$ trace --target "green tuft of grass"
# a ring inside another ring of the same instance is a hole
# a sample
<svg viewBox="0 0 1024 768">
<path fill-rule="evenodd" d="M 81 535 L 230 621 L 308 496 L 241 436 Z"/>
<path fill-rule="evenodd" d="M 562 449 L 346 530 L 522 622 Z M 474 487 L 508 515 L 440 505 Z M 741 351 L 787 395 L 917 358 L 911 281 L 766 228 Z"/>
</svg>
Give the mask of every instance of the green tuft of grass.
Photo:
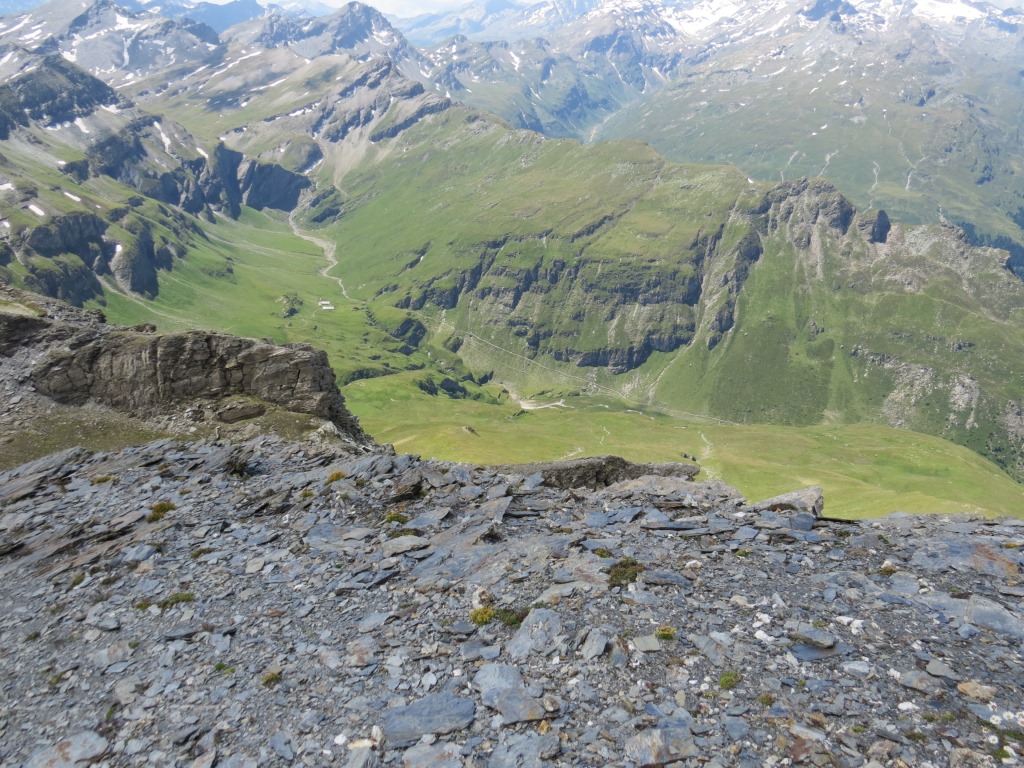
<svg viewBox="0 0 1024 768">
<path fill-rule="evenodd" d="M 529 614 L 530 608 L 497 608 L 495 611 L 495 618 L 506 626 L 514 629 L 519 627 Z"/>
<path fill-rule="evenodd" d="M 626 557 L 619 560 L 608 569 L 608 582 L 611 587 L 624 587 L 630 583 L 635 582 L 640 572 L 646 569 L 644 566 L 632 557 Z"/>
<path fill-rule="evenodd" d="M 729 670 L 721 673 L 719 677 L 719 685 L 722 690 L 732 690 L 741 682 L 742 678 L 741 674 L 737 671 L 733 670 Z"/>
<path fill-rule="evenodd" d="M 403 528 L 389 531 L 387 535 L 389 539 L 393 539 L 406 536 L 417 536 L 421 532 L 416 529 L 410 528 Z"/>
<path fill-rule="evenodd" d="M 180 592 L 171 595 L 164 599 L 160 600 L 157 604 L 160 609 L 163 610 L 179 604 L 194 602 L 195 598 L 193 593 L 189 592 Z"/>
<path fill-rule="evenodd" d="M 335 471 L 329 474 L 325 482 L 326 485 L 332 484 L 347 477 L 346 472 L 340 471 Z"/>
<path fill-rule="evenodd" d="M 168 501 L 159 501 L 150 506 L 150 513 L 146 516 L 146 521 L 152 523 L 158 522 L 163 519 L 167 512 L 177 509 L 176 505 L 172 502 Z"/>
<path fill-rule="evenodd" d="M 261 681 L 263 686 L 270 688 L 275 686 L 282 681 L 282 673 L 278 672 L 272 672 L 264 675 Z"/>
<path fill-rule="evenodd" d="M 497 614 L 494 608 L 489 606 L 485 606 L 480 608 L 472 610 L 469 615 L 469 621 L 473 624 L 479 626 L 483 626 L 495 620 Z"/>
<path fill-rule="evenodd" d="M 656 628 L 654 635 L 657 639 L 667 641 L 672 641 L 676 639 L 678 633 L 676 628 L 667 625 L 663 625 Z"/>
</svg>

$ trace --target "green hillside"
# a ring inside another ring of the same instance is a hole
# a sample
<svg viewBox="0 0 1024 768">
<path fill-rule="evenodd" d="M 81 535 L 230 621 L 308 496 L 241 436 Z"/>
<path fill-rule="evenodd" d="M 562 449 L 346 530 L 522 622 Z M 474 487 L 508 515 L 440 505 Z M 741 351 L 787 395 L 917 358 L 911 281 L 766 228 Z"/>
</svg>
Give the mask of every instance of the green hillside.
<svg viewBox="0 0 1024 768">
<path fill-rule="evenodd" d="M 636 461 L 685 461 L 695 456 L 705 477 L 718 477 L 737 487 L 751 499 L 764 498 L 803 486 L 816 485 L 824 488 L 827 514 L 840 517 L 876 517 L 895 511 L 922 513 L 975 512 L 992 515 L 1024 516 L 1024 489 L 996 466 L 964 448 L 933 436 L 871 424 L 798 427 L 729 424 L 707 419 L 684 418 L 606 398 L 538 398 L 527 412 L 514 400 L 498 406 L 467 402 L 448 408 L 394 379 L 358 381 L 345 389 L 349 404 L 360 416 L 364 427 L 381 440 L 394 444 L 397 450 L 474 463 L 523 462 L 615 453 Z M 403 414 L 401 421 L 393 418 L 396 410 Z"/>
<path fill-rule="evenodd" d="M 348 293 L 374 307 L 400 307 L 429 327 L 433 343 L 456 351 L 473 369 L 528 391 L 552 389 L 615 393 L 651 405 L 741 422 L 804 425 L 869 421 L 940 435 L 969 446 L 1020 477 L 1021 434 L 1015 418 L 1024 358 L 1024 285 L 1004 267 L 1004 253 L 967 247 L 957 229 L 893 227 L 881 243 L 871 241 L 872 216 L 858 216 L 838 192 L 824 181 L 755 186 L 734 168 L 673 165 L 640 144 L 581 145 L 510 130 L 454 109 L 403 134 L 346 177 L 342 192 L 349 205 L 324 232 L 338 242 Z M 457 162 L 436 147 L 458 147 Z"/>
</svg>

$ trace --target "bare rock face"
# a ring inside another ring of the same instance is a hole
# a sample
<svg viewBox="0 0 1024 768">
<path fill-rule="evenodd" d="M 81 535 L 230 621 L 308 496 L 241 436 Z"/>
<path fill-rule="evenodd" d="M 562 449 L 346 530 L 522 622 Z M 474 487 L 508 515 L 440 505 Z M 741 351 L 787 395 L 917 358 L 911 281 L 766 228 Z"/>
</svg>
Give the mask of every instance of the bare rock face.
<svg viewBox="0 0 1024 768">
<path fill-rule="evenodd" d="M 233 396 L 249 397 L 290 411 L 324 418 L 337 426 L 342 436 L 362 445 L 372 442 L 346 407 L 325 352 L 304 344 L 276 345 L 270 342 L 196 330 L 157 335 L 151 326 L 123 328 L 106 325 L 101 313 L 77 310 L 55 300 L 20 292 L 10 292 L 12 299 L 29 302 L 36 312 L 23 315 L 0 311 L 0 354 L 9 357 L 21 347 L 43 352 L 28 376 L 37 392 L 63 404 L 82 405 L 91 401 L 143 419 L 175 412 L 201 400 L 216 400 Z M 238 408 L 256 416 L 261 407 L 255 403 L 248 406 L 229 406 L 226 422 L 245 417 Z"/>
<path fill-rule="evenodd" d="M 267 342 L 201 331 L 156 335 L 129 330 L 103 332 L 83 345 L 51 352 L 32 370 L 32 380 L 39 392 L 61 403 L 80 405 L 91 400 L 137 416 L 145 416 L 197 398 L 220 398 L 231 395 L 253 396 L 295 412 L 311 414 L 332 421 L 355 438 L 366 439 L 356 420 L 347 410 L 325 353 L 306 345 L 278 346 Z"/>
</svg>

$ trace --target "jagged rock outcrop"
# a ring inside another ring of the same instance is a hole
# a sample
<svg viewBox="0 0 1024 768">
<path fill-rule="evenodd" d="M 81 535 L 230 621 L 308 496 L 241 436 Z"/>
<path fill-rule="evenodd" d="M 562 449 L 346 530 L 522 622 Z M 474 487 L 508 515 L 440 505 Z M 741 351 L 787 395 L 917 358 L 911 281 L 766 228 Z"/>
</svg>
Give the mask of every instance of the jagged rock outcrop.
<svg viewBox="0 0 1024 768">
<path fill-rule="evenodd" d="M 255 340 L 198 331 L 158 335 L 127 331 L 109 331 L 73 349 L 53 351 L 32 370 L 32 380 L 39 392 L 59 402 L 80 405 L 91 400 L 134 415 L 145 416 L 197 399 L 219 399 L 233 394 L 256 397 L 289 410 L 307 413 L 332 421 L 356 436 L 361 436 L 356 420 L 347 411 L 325 353 L 306 345 L 279 346 Z"/>
<path fill-rule="evenodd" d="M 886 243 L 891 227 L 891 223 L 887 214 L 884 210 L 880 209 L 871 213 L 861 215 L 858 219 L 857 226 L 866 236 L 871 243 Z"/>
<path fill-rule="evenodd" d="M 94 214 L 86 212 L 76 211 L 51 218 L 48 222 L 31 230 L 25 243 L 42 256 L 50 257 L 69 252 L 79 255 L 91 267 L 92 260 L 102 253 L 104 245 L 102 238 L 107 228 L 107 223 Z"/>
<path fill-rule="evenodd" d="M 543 479 L 543 485 L 568 490 L 576 488 L 587 488 L 595 490 L 626 480 L 633 480 L 643 476 L 662 477 L 676 477 L 691 480 L 699 474 L 699 466 L 677 463 L 633 463 L 616 456 L 601 456 L 580 459 L 505 466 L 498 469 L 530 475 L 539 474 Z"/>
<path fill-rule="evenodd" d="M 238 185 L 244 203 L 257 210 L 269 208 L 285 211 L 289 211 L 295 208 L 303 191 L 312 186 L 312 182 L 304 176 L 286 169 L 279 165 L 248 160 L 241 163 L 238 170 Z"/>
<path fill-rule="evenodd" d="M 198 401 L 216 401 L 236 395 L 251 398 L 294 412 L 308 414 L 333 422 L 347 439 L 361 444 L 368 441 L 354 416 L 348 411 L 325 353 L 303 344 L 279 346 L 270 342 L 200 331 L 156 335 L 150 327 L 134 329 L 107 326 L 99 316 L 81 313 L 74 325 L 43 311 L 37 315 L 0 312 L 1 354 L 11 356 L 20 348 L 34 348 L 37 358 L 28 377 L 37 392 L 62 404 L 80 405 L 93 402 L 142 419 L 179 412 Z M 225 421 L 238 420 L 245 409 L 235 409 Z M 36 297 L 37 306 L 48 307 L 44 297 Z"/>
</svg>

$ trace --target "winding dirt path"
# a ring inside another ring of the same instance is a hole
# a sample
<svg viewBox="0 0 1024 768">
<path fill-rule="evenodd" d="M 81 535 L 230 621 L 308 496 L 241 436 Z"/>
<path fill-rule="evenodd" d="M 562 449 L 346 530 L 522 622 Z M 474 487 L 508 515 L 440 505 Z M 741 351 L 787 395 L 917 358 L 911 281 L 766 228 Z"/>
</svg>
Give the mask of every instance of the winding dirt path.
<svg viewBox="0 0 1024 768">
<path fill-rule="evenodd" d="M 293 210 L 288 217 L 289 224 L 294 234 L 298 237 L 312 243 L 321 249 L 327 262 L 325 266 L 318 271 L 320 275 L 337 283 L 345 299 L 351 302 L 356 302 L 348 294 L 342 278 L 329 275 L 330 271 L 339 264 L 336 256 L 337 244 L 333 242 L 317 237 L 302 230 L 296 224 L 294 219 L 295 211 Z"/>
</svg>

